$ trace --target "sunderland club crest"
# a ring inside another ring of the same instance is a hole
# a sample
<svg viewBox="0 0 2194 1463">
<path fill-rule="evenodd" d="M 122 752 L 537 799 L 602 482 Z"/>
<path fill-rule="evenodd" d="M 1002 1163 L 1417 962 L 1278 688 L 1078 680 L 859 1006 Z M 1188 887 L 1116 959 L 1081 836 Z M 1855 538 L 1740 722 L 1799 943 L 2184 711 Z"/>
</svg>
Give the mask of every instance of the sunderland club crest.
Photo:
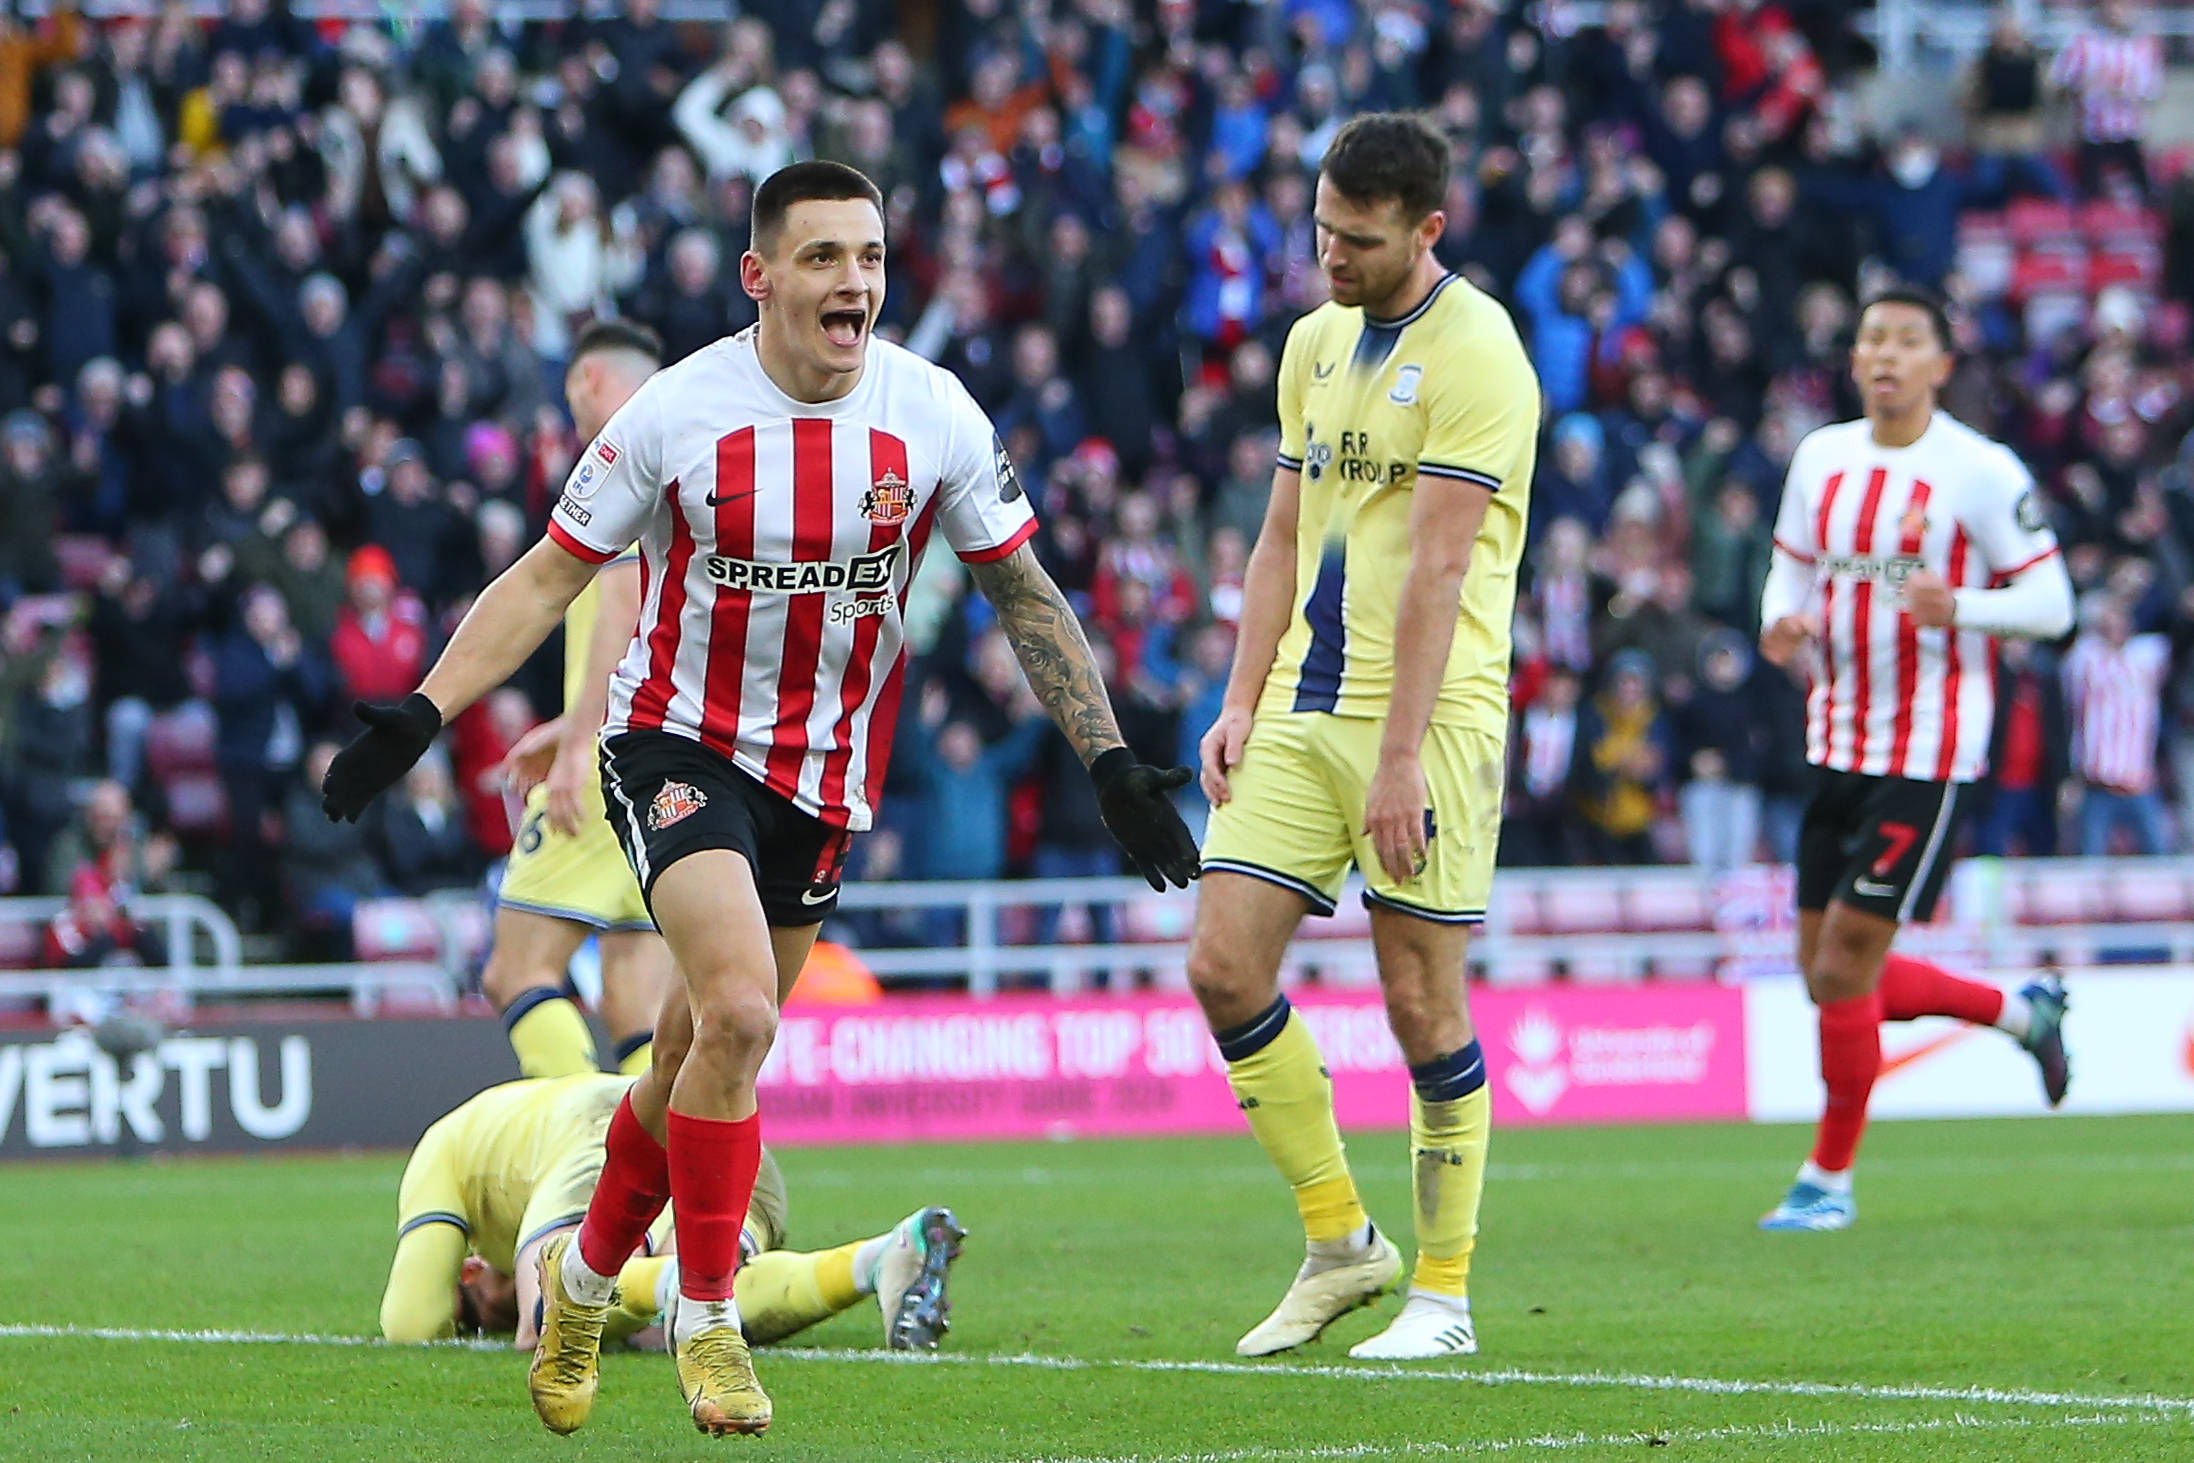
<svg viewBox="0 0 2194 1463">
<path fill-rule="evenodd" d="M 660 831 L 685 819 L 705 806 L 707 797 L 700 789 L 681 781 L 668 781 L 663 784 L 651 802 L 646 817 L 650 831 Z"/>
<path fill-rule="evenodd" d="M 892 526 L 904 522 L 911 512 L 912 496 L 910 484 L 894 470 L 887 468 L 862 497 L 859 507 L 861 513 L 873 523 L 883 526 Z"/>
</svg>

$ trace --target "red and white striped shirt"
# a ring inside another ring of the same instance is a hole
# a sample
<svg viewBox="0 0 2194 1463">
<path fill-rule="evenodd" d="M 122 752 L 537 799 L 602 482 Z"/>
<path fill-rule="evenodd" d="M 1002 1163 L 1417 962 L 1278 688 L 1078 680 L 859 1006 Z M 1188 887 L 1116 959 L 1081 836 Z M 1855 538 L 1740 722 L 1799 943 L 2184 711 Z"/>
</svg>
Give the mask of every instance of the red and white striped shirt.
<svg viewBox="0 0 2194 1463">
<path fill-rule="evenodd" d="M 2168 637 L 2161 634 L 2137 634 L 2115 648 L 2096 633 L 2080 635 L 2066 658 L 2063 670 L 2072 725 L 2072 766 L 2084 782 L 2127 794 L 2144 794 L 2155 787 L 2163 696 L 2171 659 Z"/>
<path fill-rule="evenodd" d="M 2090 31 L 2076 37 L 2055 60 L 2051 79 L 2056 86 L 2077 93 L 2082 140 L 2093 143 L 2136 141 L 2142 136 L 2149 105 L 2161 95 L 2164 72 L 2163 48 L 2159 36 Z"/>
<path fill-rule="evenodd" d="M 1942 782 L 1970 782 L 1983 771 L 1993 718 L 1993 641 L 1978 630 L 1920 628 L 1903 608 L 1899 588 L 1907 574 L 1923 567 L 1939 573 L 1953 589 L 2001 583 L 2057 553 L 2058 547 L 2035 499 L 2031 477 L 2012 452 L 1939 411 L 1919 440 L 1901 449 L 1878 445 L 1866 420 L 1834 424 L 1810 433 L 1793 455 L 1777 519 L 1775 547 L 1813 570 L 1825 632 L 1825 663 L 1814 672 L 1808 704 L 1808 761 L 1834 770 Z"/>
<path fill-rule="evenodd" d="M 839 401 L 806 404 L 783 395 L 759 365 L 753 327 L 656 374 L 620 409 L 576 465 L 550 518 L 549 535 L 571 554 L 599 563 L 640 541 L 643 585 L 637 634 L 612 679 L 604 735 L 651 727 L 700 741 L 824 822 L 858 831 L 871 827 L 902 698 L 905 592 L 933 527 L 970 563 L 1002 558 L 1034 535 L 1035 517 L 991 423 L 954 376 L 895 345 L 872 341 L 859 385 Z"/>
</svg>

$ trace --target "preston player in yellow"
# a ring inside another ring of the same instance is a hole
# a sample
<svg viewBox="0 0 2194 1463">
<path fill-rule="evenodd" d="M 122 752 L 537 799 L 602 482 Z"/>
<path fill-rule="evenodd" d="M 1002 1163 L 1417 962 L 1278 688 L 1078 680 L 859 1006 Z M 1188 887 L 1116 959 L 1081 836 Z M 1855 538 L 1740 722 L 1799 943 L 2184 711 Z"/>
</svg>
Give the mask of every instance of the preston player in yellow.
<svg viewBox="0 0 2194 1463">
<path fill-rule="evenodd" d="M 605 565 L 565 613 L 564 713 L 530 732 L 512 751 L 505 767 L 514 786 L 527 793 L 526 810 L 500 886 L 491 953 L 482 976 L 483 990 L 499 1011 L 525 1077 L 555 1077 L 599 1069 L 587 1021 L 565 993 L 565 975 L 572 957 L 591 933 L 598 939 L 602 979 L 602 1015 L 614 1042 L 618 1070 L 635 1076 L 649 1066 L 651 1030 L 674 975 L 667 947 L 656 932 L 627 859 L 607 818 L 596 762 L 596 735 L 604 719 L 609 677 L 633 638 L 640 596 L 639 558 L 634 552 Z M 593 441 L 609 418 L 660 365 L 660 343 L 646 329 L 615 321 L 592 324 L 578 338 L 566 375 L 567 397 L 581 441 Z"/>
<path fill-rule="evenodd" d="M 411 1344 L 479 1331 L 515 1333 L 517 1347 L 530 1351 L 538 1338 L 536 1256 L 549 1240 L 577 1228 L 603 1164 L 608 1125 L 632 1078 L 600 1073 L 502 1083 L 473 1097 L 427 1129 L 406 1165 L 398 1196 L 399 1239 L 380 1310 L 384 1339 Z M 882 1311 L 886 1344 L 893 1349 L 932 1349 L 948 1327 L 947 1273 L 964 1236 L 948 1208 L 925 1207 L 884 1234 L 811 1254 L 784 1250 L 786 1194 L 776 1163 L 766 1155 L 740 1239 L 742 1260 L 735 1284 L 743 1331 L 753 1345 L 777 1341 L 875 1296 Z M 675 1257 L 659 1253 L 673 1235 L 668 1210 L 649 1230 L 647 1249 L 624 1265 L 607 1330 L 612 1337 L 627 1337 L 658 1321 L 663 1296 L 676 1294 Z"/>
<path fill-rule="evenodd" d="M 1278 383 L 1281 447 L 1267 513 L 1249 564 L 1239 641 L 1221 713 L 1201 742 L 1202 783 L 1213 805 L 1188 972 L 1251 1130 L 1295 1191 L 1309 1254 L 1281 1304 L 1237 1344 L 1243 1356 L 1295 1348 L 1396 1283 L 1402 1258 L 1360 1205 L 1333 1115 L 1330 1085 L 1312 1034 L 1278 990 L 1278 969 L 1301 917 L 1332 912 L 1350 866 L 1362 870 L 1389 1025 L 1409 1065 L 1417 1259 L 1406 1305 L 1385 1331 L 1351 1349 L 1356 1358 L 1420 1358 L 1476 1351 L 1466 1286 L 1487 1153 L 1489 1093 L 1463 990 L 1468 938 L 1484 915 L 1495 860 L 1508 712 L 1510 625 L 1540 409 L 1537 381 L 1506 310 L 1436 261 L 1449 156 L 1444 138 L 1414 117 L 1376 113 L 1345 125 L 1323 159 L 1315 197 L 1316 243 L 1332 301 L 1298 321 L 1287 340 Z"/>
</svg>

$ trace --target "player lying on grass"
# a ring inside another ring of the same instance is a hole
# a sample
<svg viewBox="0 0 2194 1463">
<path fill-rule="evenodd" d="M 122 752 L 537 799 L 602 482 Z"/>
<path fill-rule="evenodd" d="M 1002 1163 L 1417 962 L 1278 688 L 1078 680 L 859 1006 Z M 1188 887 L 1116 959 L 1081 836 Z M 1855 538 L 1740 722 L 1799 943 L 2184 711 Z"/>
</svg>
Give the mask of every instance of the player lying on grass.
<svg viewBox="0 0 2194 1463">
<path fill-rule="evenodd" d="M 514 1333 L 518 1349 L 532 1350 L 538 1338 L 539 1287 L 534 1259 L 551 1240 L 577 1227 L 604 1162 L 607 1128 L 632 1079 L 606 1073 L 508 1082 L 479 1093 L 430 1127 L 408 1161 L 399 1191 L 399 1239 L 379 1314 L 384 1338 L 393 1343 L 417 1343 L 477 1332 Z M 948 1327 L 947 1277 L 964 1235 L 948 1208 L 924 1207 L 884 1234 L 815 1253 L 783 1249 L 787 1207 L 783 1179 L 766 1153 L 739 1241 L 742 1258 L 735 1289 L 744 1333 L 751 1345 L 778 1341 L 875 1296 L 882 1313 L 887 1347 L 931 1350 Z M 678 1283 L 675 1259 L 659 1253 L 672 1244 L 673 1220 L 666 1210 L 619 1273 L 620 1296 L 604 1333 L 640 1344 Z"/>
</svg>

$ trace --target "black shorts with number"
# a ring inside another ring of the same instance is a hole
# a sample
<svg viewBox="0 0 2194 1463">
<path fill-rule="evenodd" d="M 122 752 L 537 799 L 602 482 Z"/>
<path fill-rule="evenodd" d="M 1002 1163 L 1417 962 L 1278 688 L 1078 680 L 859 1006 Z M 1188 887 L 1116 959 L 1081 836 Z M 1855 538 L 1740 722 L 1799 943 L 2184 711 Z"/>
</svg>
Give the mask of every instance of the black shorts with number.
<svg viewBox="0 0 2194 1463">
<path fill-rule="evenodd" d="M 1797 856 L 1797 903 L 1800 910 L 1820 911 L 1833 900 L 1898 922 L 1931 918 L 1950 867 L 1956 826 L 1967 801 L 1965 784 L 1866 775 L 1816 768 L 1816 790 L 1803 818 Z"/>
<path fill-rule="evenodd" d="M 739 852 L 749 863 L 768 924 L 791 927 L 817 923 L 835 911 L 850 835 L 803 810 L 738 767 L 730 759 L 686 737 L 655 730 L 635 730 L 607 738 L 601 753 L 603 787 L 610 818 L 652 910 L 652 886 L 663 870 L 687 855 L 714 848 Z"/>
</svg>

